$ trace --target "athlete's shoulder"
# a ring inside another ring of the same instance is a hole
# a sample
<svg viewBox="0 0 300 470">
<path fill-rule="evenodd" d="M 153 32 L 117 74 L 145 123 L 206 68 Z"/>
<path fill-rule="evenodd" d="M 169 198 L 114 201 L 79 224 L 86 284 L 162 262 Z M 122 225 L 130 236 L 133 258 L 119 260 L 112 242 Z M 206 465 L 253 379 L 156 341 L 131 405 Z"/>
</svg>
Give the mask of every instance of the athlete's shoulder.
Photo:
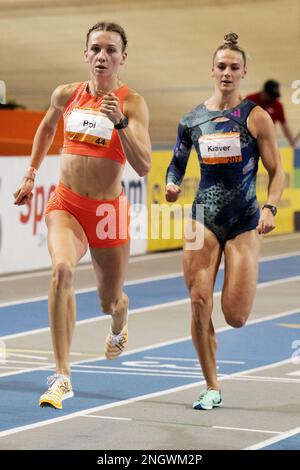
<svg viewBox="0 0 300 470">
<path fill-rule="evenodd" d="M 63 108 L 67 103 L 76 90 L 82 82 L 75 82 L 73 83 L 60 85 L 55 88 L 52 94 L 51 100 L 51 104 L 55 107 L 59 108 Z"/>
<path fill-rule="evenodd" d="M 245 97 L 241 103 L 241 106 L 249 106 L 251 104 L 252 106 L 256 106 L 258 105 L 256 101 L 249 96 Z"/>
<path fill-rule="evenodd" d="M 261 106 L 258 105 L 253 108 L 249 114 L 249 124 L 251 127 L 251 123 L 257 130 L 261 129 L 273 127 L 273 122 L 271 117 L 268 112 L 264 110 Z"/>
<path fill-rule="evenodd" d="M 258 107 L 260 107 L 257 103 L 247 98 L 244 98 L 239 105 L 230 112 L 230 115 L 234 115 L 236 119 L 238 117 L 240 117 L 242 121 L 243 120 L 247 119 L 252 110 Z"/>
<path fill-rule="evenodd" d="M 121 90 L 124 89 L 126 94 L 124 101 L 134 103 L 140 103 L 142 100 L 143 102 L 145 101 L 142 95 L 139 93 L 134 89 L 125 85 L 121 88 Z"/>
<path fill-rule="evenodd" d="M 131 116 L 138 115 L 141 113 L 148 117 L 149 113 L 149 112 L 147 104 L 143 96 L 140 94 L 135 90 L 126 86 L 126 95 L 124 98 L 124 110 L 125 114 L 129 117 Z"/>
<path fill-rule="evenodd" d="M 198 123 L 202 121 L 205 114 L 205 107 L 203 103 L 202 103 L 196 107 L 192 110 L 188 112 L 181 118 L 180 123 L 182 125 L 189 128 L 194 126 Z"/>
<path fill-rule="evenodd" d="M 256 118 L 261 119 L 270 118 L 270 117 L 269 113 L 265 110 L 259 105 L 256 105 L 252 107 L 251 114 L 250 113 L 251 118 Z"/>
</svg>

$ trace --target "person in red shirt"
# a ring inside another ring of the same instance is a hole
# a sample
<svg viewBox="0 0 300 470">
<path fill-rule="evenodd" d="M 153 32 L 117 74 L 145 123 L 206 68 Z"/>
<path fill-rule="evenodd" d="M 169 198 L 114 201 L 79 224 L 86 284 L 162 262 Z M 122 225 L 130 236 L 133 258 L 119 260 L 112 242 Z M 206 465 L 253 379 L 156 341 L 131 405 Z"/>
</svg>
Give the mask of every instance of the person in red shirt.
<svg viewBox="0 0 300 470">
<path fill-rule="evenodd" d="M 267 80 L 264 84 L 262 90 L 256 93 L 247 95 L 247 99 L 251 100 L 264 109 L 268 112 L 272 119 L 274 123 L 279 122 L 281 126 L 283 132 L 290 145 L 294 148 L 299 137 L 299 134 L 294 138 L 288 125 L 285 117 L 284 108 L 282 104 L 278 99 L 280 96 L 279 83 L 274 80 Z"/>
</svg>

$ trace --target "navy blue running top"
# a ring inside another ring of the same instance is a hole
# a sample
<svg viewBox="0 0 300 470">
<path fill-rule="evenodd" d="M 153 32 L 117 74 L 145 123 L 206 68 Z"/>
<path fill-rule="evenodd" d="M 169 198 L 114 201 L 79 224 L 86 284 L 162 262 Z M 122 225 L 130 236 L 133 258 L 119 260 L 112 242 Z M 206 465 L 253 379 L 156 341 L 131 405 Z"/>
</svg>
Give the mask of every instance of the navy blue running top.
<svg viewBox="0 0 300 470">
<path fill-rule="evenodd" d="M 259 218 L 259 209 L 256 197 L 256 176 L 258 167 L 259 151 L 256 139 L 250 133 L 247 127 L 247 119 L 252 109 L 257 105 L 253 102 L 245 99 L 237 106 L 231 109 L 214 111 L 207 109 L 203 103 L 183 117 L 179 123 L 177 140 L 174 149 L 173 157 L 167 171 L 166 182 L 180 185 L 183 179 L 191 150 L 193 144 L 197 152 L 201 171 L 201 179 L 192 208 L 192 217 L 197 219 L 197 204 L 204 204 L 204 220 L 200 220 L 208 228 L 214 232 L 222 245 L 228 240 L 245 231 L 255 229 Z M 215 120 L 219 118 L 224 120 Z"/>
</svg>

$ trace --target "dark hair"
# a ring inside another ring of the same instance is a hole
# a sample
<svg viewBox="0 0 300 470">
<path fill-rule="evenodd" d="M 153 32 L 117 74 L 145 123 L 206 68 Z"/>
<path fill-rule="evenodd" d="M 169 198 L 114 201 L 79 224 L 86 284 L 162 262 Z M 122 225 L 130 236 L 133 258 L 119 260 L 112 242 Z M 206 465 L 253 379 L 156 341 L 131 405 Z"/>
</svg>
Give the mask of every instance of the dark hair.
<svg viewBox="0 0 300 470">
<path fill-rule="evenodd" d="M 224 50 L 228 49 L 239 52 L 242 54 L 244 65 L 246 65 L 246 55 L 243 49 L 239 47 L 238 42 L 238 35 L 235 33 L 231 32 L 224 34 L 224 37 L 223 44 L 217 48 L 213 56 L 213 62 L 218 51 L 220 50 Z"/>
<path fill-rule="evenodd" d="M 270 96 L 270 98 L 275 99 L 279 98 L 281 96 L 280 93 L 279 89 L 280 85 L 278 81 L 270 79 L 265 82 L 263 86 L 263 89 L 266 94 Z"/>
<path fill-rule="evenodd" d="M 128 42 L 126 34 L 124 30 L 119 24 L 110 22 L 99 22 L 94 25 L 94 26 L 90 28 L 87 34 L 86 43 L 86 47 L 88 47 L 88 43 L 90 34 L 95 31 L 109 31 L 118 33 L 121 37 L 123 45 L 122 50 L 123 51 L 125 50 Z"/>
</svg>

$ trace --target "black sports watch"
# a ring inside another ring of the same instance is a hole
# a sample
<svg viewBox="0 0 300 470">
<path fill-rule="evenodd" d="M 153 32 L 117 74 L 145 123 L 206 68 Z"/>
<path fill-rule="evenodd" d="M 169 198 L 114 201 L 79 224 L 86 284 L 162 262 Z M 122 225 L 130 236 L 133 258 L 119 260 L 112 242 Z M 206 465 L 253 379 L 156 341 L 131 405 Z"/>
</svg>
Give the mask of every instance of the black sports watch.
<svg viewBox="0 0 300 470">
<path fill-rule="evenodd" d="M 118 123 L 114 125 L 114 128 L 118 130 L 126 128 L 128 125 L 128 119 L 125 115 Z"/>
<path fill-rule="evenodd" d="M 270 210 L 271 210 L 271 211 L 274 217 L 277 213 L 277 208 L 275 206 L 268 204 L 264 204 L 262 207 L 262 209 L 267 208 Z"/>
</svg>

